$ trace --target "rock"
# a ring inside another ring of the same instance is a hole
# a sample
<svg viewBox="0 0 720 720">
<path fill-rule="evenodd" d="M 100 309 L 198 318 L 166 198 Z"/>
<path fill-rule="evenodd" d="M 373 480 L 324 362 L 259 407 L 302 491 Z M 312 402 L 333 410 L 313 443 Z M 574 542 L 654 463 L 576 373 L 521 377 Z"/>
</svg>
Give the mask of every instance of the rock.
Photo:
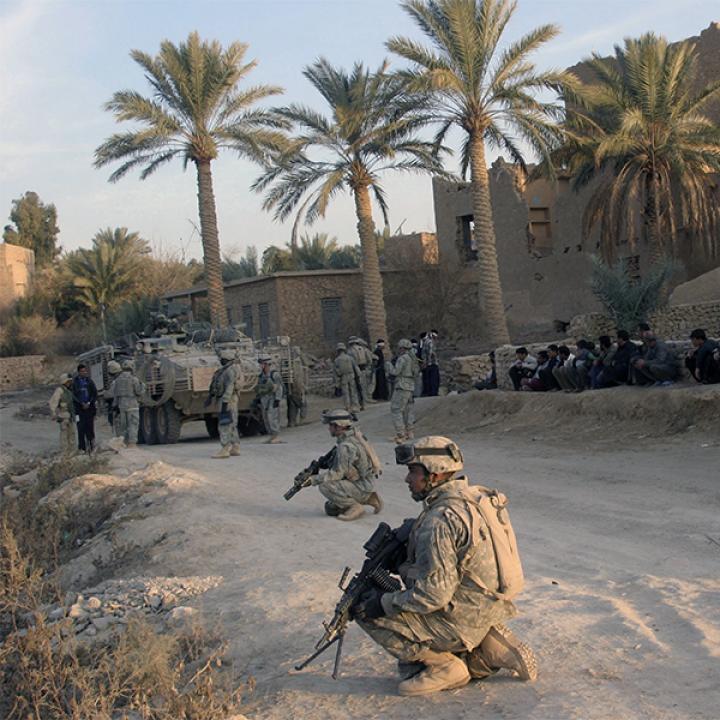
<svg viewBox="0 0 720 720">
<path fill-rule="evenodd" d="M 75 603 L 76 604 L 71 606 L 68 612 L 68 616 L 76 620 L 82 620 L 88 617 L 88 613 L 82 605 Z"/>
<path fill-rule="evenodd" d="M 147 606 L 148 606 L 154 610 L 158 610 L 162 604 L 162 597 L 157 594 L 151 594 L 147 596 L 145 601 Z"/>
<path fill-rule="evenodd" d="M 96 597 L 91 597 L 85 602 L 85 607 L 89 610 L 97 610 L 101 608 L 102 604 L 101 600 Z"/>
<path fill-rule="evenodd" d="M 91 637 L 96 635 L 98 631 L 97 630 L 95 626 L 91 624 L 91 625 L 88 626 L 84 632 L 84 634 Z"/>
<path fill-rule="evenodd" d="M 10 499 L 15 499 L 19 497 L 22 491 L 12 486 L 8 485 L 3 488 L 3 495 Z"/>
<path fill-rule="evenodd" d="M 102 617 L 93 618 L 91 622 L 97 631 L 101 631 L 105 630 L 114 624 L 115 619 L 111 616 L 100 616 Z"/>
<path fill-rule="evenodd" d="M 180 606 L 173 609 L 168 615 L 166 619 L 167 624 L 172 627 L 180 627 L 189 624 L 197 613 L 196 609 L 186 606 Z"/>
<path fill-rule="evenodd" d="M 64 607 L 58 607 L 48 612 L 48 619 L 52 621 L 57 621 L 63 619 L 65 616 L 66 612 Z"/>
</svg>

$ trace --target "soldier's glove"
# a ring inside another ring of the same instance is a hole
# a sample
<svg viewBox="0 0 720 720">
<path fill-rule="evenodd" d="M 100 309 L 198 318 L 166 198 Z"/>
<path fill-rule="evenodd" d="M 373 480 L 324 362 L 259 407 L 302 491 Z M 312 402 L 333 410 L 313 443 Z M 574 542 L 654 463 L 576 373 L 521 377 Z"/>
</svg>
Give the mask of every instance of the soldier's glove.
<svg viewBox="0 0 720 720">
<path fill-rule="evenodd" d="M 381 598 L 383 591 L 378 588 L 371 588 L 361 595 L 357 602 L 352 608 L 351 613 L 353 619 L 368 620 L 382 617 L 386 614 L 381 602 Z"/>
<path fill-rule="evenodd" d="M 275 399 L 273 403 L 273 408 L 278 408 L 280 405 L 280 400 L 276 399 Z"/>
</svg>

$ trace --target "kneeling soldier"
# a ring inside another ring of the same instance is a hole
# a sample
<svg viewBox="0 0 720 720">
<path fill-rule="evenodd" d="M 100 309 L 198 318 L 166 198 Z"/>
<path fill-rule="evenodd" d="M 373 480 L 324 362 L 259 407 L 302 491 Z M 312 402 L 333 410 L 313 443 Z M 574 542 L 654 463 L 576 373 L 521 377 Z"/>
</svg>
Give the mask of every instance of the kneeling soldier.
<svg viewBox="0 0 720 720">
<path fill-rule="evenodd" d="M 373 508 L 376 515 L 382 508 L 382 502 L 374 487 L 374 480 L 382 470 L 376 454 L 360 430 L 354 427 L 352 414 L 344 409 L 323 411 L 322 422 L 328 425 L 330 435 L 336 439 L 337 445 L 332 465 L 325 473 L 313 476 L 312 482 L 327 499 L 325 510 L 328 515 L 335 516 L 344 521 L 356 520 L 364 514 L 363 504 Z"/>
<path fill-rule="evenodd" d="M 353 610 L 354 618 L 371 637 L 399 660 L 400 695 L 420 695 L 463 686 L 473 677 L 483 678 L 504 667 L 513 671 L 523 680 L 534 680 L 537 674 L 536 661 L 531 649 L 519 640 L 501 623 L 516 613 L 513 603 L 499 597 L 498 569 L 490 533 L 477 507 L 469 499 L 467 478 L 454 475 L 463 468 L 463 458 L 457 445 L 446 437 L 425 437 L 412 444 L 401 444 L 396 449 L 396 462 L 409 466 L 406 481 L 414 500 L 424 502 L 424 510 L 415 522 L 407 544 L 407 559 L 396 569 L 406 588 L 389 594 L 377 589 L 369 591 Z"/>
</svg>

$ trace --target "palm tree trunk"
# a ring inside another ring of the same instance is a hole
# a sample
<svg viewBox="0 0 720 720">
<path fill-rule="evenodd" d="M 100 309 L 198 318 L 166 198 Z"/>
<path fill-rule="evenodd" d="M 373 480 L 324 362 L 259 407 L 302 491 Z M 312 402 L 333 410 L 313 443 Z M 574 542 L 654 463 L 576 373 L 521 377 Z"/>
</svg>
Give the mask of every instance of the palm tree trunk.
<svg viewBox="0 0 720 720">
<path fill-rule="evenodd" d="M 652 266 L 658 263 L 664 258 L 664 249 L 660 231 L 660 225 L 659 198 L 656 175 L 653 171 L 647 178 L 646 219 L 646 229 L 649 255 Z"/>
<path fill-rule="evenodd" d="M 362 186 L 354 189 L 354 196 L 358 221 L 357 226 L 361 246 L 362 258 L 362 277 L 365 313 L 367 328 L 370 335 L 369 339 L 372 343 L 379 338 L 388 339 L 387 331 L 382 279 L 380 271 L 369 190 L 367 186 Z"/>
<path fill-rule="evenodd" d="M 497 257 L 496 242 L 492 212 L 488 173 L 485 156 L 484 139 L 480 133 L 475 133 L 470 139 L 470 159 L 474 225 L 474 238 L 478 255 L 477 270 L 480 308 L 489 340 L 493 346 L 508 344 L 510 340 L 504 309 Z"/>
<path fill-rule="evenodd" d="M 198 180 L 198 200 L 204 259 L 205 275 L 208 287 L 208 297 L 212 324 L 216 327 L 226 326 L 228 321 L 225 303 L 216 212 L 210 160 L 196 161 Z"/>
</svg>

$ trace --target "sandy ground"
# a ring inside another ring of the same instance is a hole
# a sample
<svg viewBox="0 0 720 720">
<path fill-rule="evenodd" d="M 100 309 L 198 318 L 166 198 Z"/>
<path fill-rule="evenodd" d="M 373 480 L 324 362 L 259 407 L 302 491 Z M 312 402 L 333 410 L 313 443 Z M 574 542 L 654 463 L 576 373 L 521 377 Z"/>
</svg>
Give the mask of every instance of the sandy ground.
<svg viewBox="0 0 720 720">
<path fill-rule="evenodd" d="M 173 528 L 172 540 L 154 556 L 152 572 L 170 575 L 221 575 L 225 581 L 198 603 L 212 616 L 220 616 L 230 638 L 237 669 L 257 679 L 246 713 L 251 718 L 381 718 L 592 719 L 718 719 L 720 712 L 720 434 L 717 425 L 649 438 L 642 425 L 609 425 L 600 418 L 592 427 L 571 398 L 543 399 L 567 415 L 567 422 L 528 426 L 499 419 L 496 399 L 482 400 L 477 395 L 418 401 L 419 429 L 453 435 L 463 449 L 470 478 L 503 489 L 508 495 L 528 581 L 513 628 L 530 642 L 539 656 L 541 675 L 533 685 L 503 676 L 428 698 L 404 699 L 395 694 L 394 661 L 352 625 L 346 641 L 341 679 L 331 680 L 331 652 L 299 674 L 291 666 L 309 654 L 340 593 L 335 585 L 345 564 L 359 568 L 363 544 L 381 518 L 392 525 L 419 512 L 393 459 L 388 405 L 375 405 L 362 414 L 361 423 L 386 465 L 379 489 L 386 503 L 384 514 L 345 524 L 324 516 L 320 494 L 312 487 L 286 503 L 282 497 L 296 472 L 331 445 L 325 428 L 316 422 L 284 433 L 285 444 L 268 446 L 259 439 L 242 440 L 242 456 L 223 461 L 208 459 L 218 445 L 204 437 L 198 424 L 187 426 L 179 445 L 124 451 L 114 464 L 136 467 L 156 459 L 201 473 L 204 481 L 183 493 L 157 521 Z M 53 440 L 55 430 L 45 418 L 22 423 L 12 417 L 18 398 L 0 410 L 2 441 L 37 452 Z M 668 403 L 659 388 L 656 403 Z"/>
</svg>

